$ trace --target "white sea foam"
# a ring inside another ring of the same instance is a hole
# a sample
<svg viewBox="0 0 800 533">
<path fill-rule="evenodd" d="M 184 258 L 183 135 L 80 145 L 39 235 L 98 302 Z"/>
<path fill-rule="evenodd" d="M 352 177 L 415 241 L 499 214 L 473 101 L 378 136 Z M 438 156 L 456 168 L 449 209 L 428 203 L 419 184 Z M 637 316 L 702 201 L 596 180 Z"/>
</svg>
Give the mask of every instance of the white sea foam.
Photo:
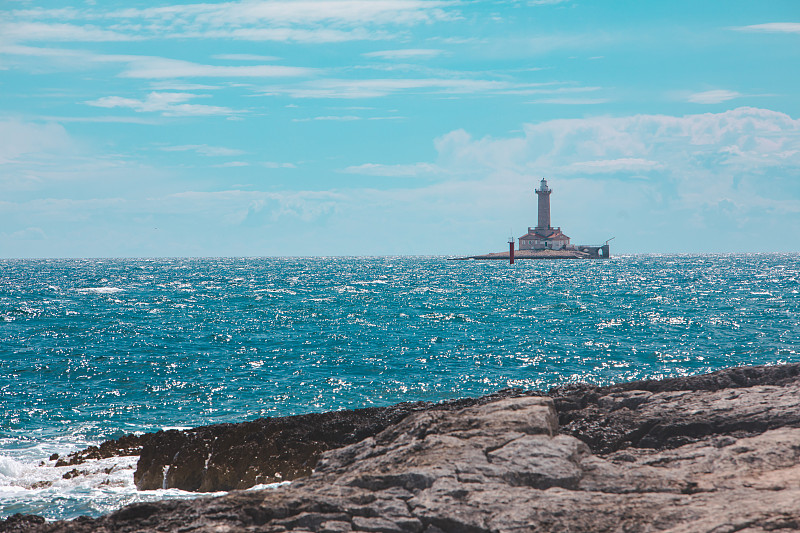
<svg viewBox="0 0 800 533">
<path fill-rule="evenodd" d="M 246 490 L 250 491 L 270 489 L 276 489 L 280 487 L 289 485 L 292 483 L 289 481 L 282 481 L 284 482 L 279 482 L 267 484 L 259 484 L 254 486 L 247 489 Z"/>
<path fill-rule="evenodd" d="M 77 289 L 78 293 L 110 294 L 124 292 L 124 289 L 116 287 L 86 287 Z"/>
<path fill-rule="evenodd" d="M 133 481 L 133 475 L 139 457 L 115 457 L 97 460 L 91 460 L 79 465 L 65 466 L 55 466 L 55 461 L 44 460 L 25 462 L 0 455 L 0 517 L 18 512 L 39 514 L 49 519 L 70 519 L 84 514 L 95 516 L 110 512 L 134 502 L 192 498 L 222 495 L 226 492 L 206 493 L 196 493 L 173 489 L 146 491 L 138 491 Z"/>
<path fill-rule="evenodd" d="M 3 487 L 2 478 L 9 479 L 13 479 L 18 477 L 21 475 L 25 468 L 23 464 L 8 457 L 0 456 L 0 487 Z"/>
</svg>

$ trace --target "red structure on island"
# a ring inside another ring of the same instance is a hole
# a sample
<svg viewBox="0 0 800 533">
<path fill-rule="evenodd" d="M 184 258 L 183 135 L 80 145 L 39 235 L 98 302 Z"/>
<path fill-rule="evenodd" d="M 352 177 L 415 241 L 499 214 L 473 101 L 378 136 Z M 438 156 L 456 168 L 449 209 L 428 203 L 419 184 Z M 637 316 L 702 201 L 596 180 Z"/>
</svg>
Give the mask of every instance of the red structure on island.
<svg viewBox="0 0 800 533">
<path fill-rule="evenodd" d="M 513 265 L 514 259 L 575 259 L 579 258 L 596 259 L 606 259 L 610 257 L 610 248 L 607 240 L 603 245 L 570 245 L 570 238 L 562 232 L 561 227 L 551 227 L 550 195 L 554 192 L 548 186 L 547 181 L 543 178 L 535 192 L 538 198 L 538 215 L 536 227 L 528 227 L 528 232 L 519 239 L 519 249 L 515 254 L 513 238 L 510 242 L 509 251 L 461 258 L 457 259 L 508 259 Z"/>
</svg>

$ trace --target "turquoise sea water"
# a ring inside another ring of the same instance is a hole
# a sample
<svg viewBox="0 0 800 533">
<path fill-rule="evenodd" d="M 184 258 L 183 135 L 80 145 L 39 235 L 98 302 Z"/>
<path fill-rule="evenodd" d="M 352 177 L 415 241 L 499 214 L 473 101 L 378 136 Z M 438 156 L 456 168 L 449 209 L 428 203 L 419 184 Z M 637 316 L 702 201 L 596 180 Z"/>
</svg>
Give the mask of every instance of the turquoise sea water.
<svg viewBox="0 0 800 533">
<path fill-rule="evenodd" d="M 480 395 L 508 387 L 540 389 L 575 380 L 599 383 L 699 373 L 742 364 L 767 364 L 800 361 L 800 254 L 626 256 L 603 261 L 460 262 L 438 257 L 213 259 L 1 260 L 0 270 L 0 518 L 18 512 L 32 512 L 54 518 L 102 514 L 134 500 L 187 496 L 179 491 L 136 492 L 131 483 L 135 458 L 96 466 L 94 471 L 68 479 L 48 458 L 128 433 L 338 409 Z"/>
</svg>

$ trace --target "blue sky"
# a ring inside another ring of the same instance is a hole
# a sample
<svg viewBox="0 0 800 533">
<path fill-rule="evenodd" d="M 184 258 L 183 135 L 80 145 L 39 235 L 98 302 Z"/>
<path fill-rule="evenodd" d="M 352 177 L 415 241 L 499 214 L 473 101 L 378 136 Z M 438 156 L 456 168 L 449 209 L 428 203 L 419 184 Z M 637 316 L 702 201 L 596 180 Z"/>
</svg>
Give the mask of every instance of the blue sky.
<svg viewBox="0 0 800 533">
<path fill-rule="evenodd" d="M 613 251 L 623 253 L 800 251 L 800 4 L 796 0 L 643 2 L 618 0 L 440 1 L 393 0 L 190 2 L 62 2 L 5 0 L 0 11 L 0 257 L 220 256 L 470 254 L 504 250 L 509 233 L 519 236 L 536 223 L 534 187 L 545 176 L 552 187 L 552 220 L 577 244 L 594 244 L 615 236 Z"/>
</svg>

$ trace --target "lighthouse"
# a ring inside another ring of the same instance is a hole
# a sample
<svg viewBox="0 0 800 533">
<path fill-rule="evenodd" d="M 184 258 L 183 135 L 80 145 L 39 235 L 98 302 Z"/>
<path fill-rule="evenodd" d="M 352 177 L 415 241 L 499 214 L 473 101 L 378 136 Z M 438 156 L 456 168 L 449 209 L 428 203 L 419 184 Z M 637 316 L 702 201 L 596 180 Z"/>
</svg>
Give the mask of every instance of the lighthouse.
<svg viewBox="0 0 800 533">
<path fill-rule="evenodd" d="M 508 260 L 512 265 L 518 259 L 610 259 L 609 240 L 601 245 L 578 245 L 570 244 L 570 238 L 562 232 L 560 227 L 551 226 L 550 197 L 553 191 L 548 185 L 547 180 L 542 178 L 538 187 L 534 189 L 537 199 L 538 212 L 536 227 L 528 227 L 528 232 L 519 239 L 519 248 L 515 252 L 515 244 L 513 236 L 508 242 L 509 248 L 507 252 L 498 252 L 475 256 L 465 257 L 457 259 L 473 259 Z"/>
<path fill-rule="evenodd" d="M 537 230 L 546 230 L 551 229 L 550 222 L 550 195 L 553 191 L 548 187 L 546 179 L 543 178 L 540 183 L 540 188 L 535 190 L 535 192 L 538 197 L 538 223 L 536 227 Z"/>
<path fill-rule="evenodd" d="M 538 197 L 538 213 L 537 226 L 534 228 L 528 228 L 528 233 L 519 238 L 519 250 L 557 250 L 572 249 L 575 247 L 570 245 L 570 239 L 562 232 L 560 227 L 553 228 L 551 225 L 550 208 L 550 197 L 552 193 L 552 189 L 548 187 L 547 181 L 543 178 L 535 192 Z"/>
</svg>

